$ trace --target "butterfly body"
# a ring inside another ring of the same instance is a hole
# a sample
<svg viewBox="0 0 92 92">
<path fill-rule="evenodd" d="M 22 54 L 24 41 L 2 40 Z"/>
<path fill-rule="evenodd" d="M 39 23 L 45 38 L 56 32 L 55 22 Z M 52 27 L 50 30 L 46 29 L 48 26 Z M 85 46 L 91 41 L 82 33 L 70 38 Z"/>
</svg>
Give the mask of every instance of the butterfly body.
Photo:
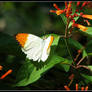
<svg viewBox="0 0 92 92">
<path fill-rule="evenodd" d="M 34 61 L 39 61 L 37 62 L 43 61 L 44 63 L 47 59 L 49 55 L 50 49 L 50 47 L 53 41 L 53 36 L 49 36 L 49 37 L 45 39 L 41 39 L 41 38 L 32 34 L 22 33 L 20 33 L 16 35 L 16 39 L 20 44 L 22 48 L 22 50 L 27 56 L 26 57 L 31 60 L 32 59 Z"/>
</svg>

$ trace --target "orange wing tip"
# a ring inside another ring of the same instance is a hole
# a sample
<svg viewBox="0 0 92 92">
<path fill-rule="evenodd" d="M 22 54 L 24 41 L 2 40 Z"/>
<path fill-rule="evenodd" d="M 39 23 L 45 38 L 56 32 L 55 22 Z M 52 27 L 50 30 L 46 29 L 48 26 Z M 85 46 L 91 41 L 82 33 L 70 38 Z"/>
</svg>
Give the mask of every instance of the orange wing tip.
<svg viewBox="0 0 92 92">
<path fill-rule="evenodd" d="M 51 36 L 49 44 L 47 50 L 49 49 L 52 44 L 52 43 L 54 39 L 54 38 L 55 37 Z"/>
<path fill-rule="evenodd" d="M 28 34 L 26 33 L 20 33 L 16 35 L 16 39 L 23 48 L 27 40 Z"/>
</svg>

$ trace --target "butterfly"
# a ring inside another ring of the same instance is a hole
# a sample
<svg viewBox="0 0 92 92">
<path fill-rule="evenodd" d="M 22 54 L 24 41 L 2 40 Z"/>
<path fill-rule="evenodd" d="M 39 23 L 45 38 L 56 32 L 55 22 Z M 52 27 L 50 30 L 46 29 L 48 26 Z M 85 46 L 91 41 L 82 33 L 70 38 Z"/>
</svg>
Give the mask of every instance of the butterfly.
<svg viewBox="0 0 92 92">
<path fill-rule="evenodd" d="M 54 38 L 53 36 L 49 36 L 48 38 L 43 39 L 35 35 L 26 33 L 19 33 L 16 35 L 16 39 L 19 43 L 21 47 L 21 50 L 26 54 L 26 58 L 30 59 L 31 60 L 40 62 L 41 61 L 45 62 L 47 59 L 50 53 L 50 48 L 53 42 Z"/>
</svg>

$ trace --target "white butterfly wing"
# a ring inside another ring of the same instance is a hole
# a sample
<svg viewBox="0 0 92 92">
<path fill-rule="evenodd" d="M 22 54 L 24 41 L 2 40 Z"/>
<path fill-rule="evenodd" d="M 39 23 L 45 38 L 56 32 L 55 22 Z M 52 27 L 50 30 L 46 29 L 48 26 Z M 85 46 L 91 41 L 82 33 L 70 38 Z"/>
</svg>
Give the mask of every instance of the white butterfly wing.
<svg viewBox="0 0 92 92">
<path fill-rule="evenodd" d="M 45 42 L 42 54 L 41 60 L 44 62 L 46 61 L 49 55 L 50 49 L 50 47 L 53 41 L 53 36 L 49 36 L 45 41 L 44 39 L 44 44 Z"/>
<path fill-rule="evenodd" d="M 28 56 L 25 56 L 29 59 L 33 59 L 33 61 L 37 61 L 38 60 L 39 62 L 42 55 L 43 48 L 44 44 L 44 40 L 34 35 L 30 34 L 29 34 L 28 38 L 26 39 L 28 39 L 24 47 L 23 49 L 22 47 L 22 51 Z"/>
</svg>

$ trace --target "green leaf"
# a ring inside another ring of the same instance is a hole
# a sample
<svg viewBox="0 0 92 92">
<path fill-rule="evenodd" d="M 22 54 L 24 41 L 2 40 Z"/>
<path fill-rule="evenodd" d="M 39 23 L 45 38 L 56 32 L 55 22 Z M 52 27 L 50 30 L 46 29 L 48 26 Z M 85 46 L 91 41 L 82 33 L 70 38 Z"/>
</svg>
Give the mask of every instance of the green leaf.
<svg viewBox="0 0 92 92">
<path fill-rule="evenodd" d="M 92 72 L 92 65 L 88 65 L 88 67 Z"/>
<path fill-rule="evenodd" d="M 87 27 L 88 29 L 84 32 L 87 33 L 88 35 L 92 35 L 92 27 Z"/>
<path fill-rule="evenodd" d="M 64 14 L 60 14 L 61 17 L 65 25 L 67 24 L 67 19 Z"/>
<path fill-rule="evenodd" d="M 66 44 L 65 43 L 65 39 L 64 38 L 60 38 L 60 40 L 56 49 L 56 53 L 60 56 L 62 57 L 66 57 L 70 55 L 69 54 L 67 50 Z"/>
<path fill-rule="evenodd" d="M 72 64 L 73 60 L 65 59 L 64 62 L 59 63 L 58 65 L 62 67 L 66 72 L 68 72 L 70 68 L 70 64 Z"/>
<path fill-rule="evenodd" d="M 81 76 L 84 77 L 86 81 L 91 83 L 92 81 L 92 76 L 87 75 L 82 73 Z"/>
<path fill-rule="evenodd" d="M 68 42 L 69 44 L 75 47 L 77 48 L 75 49 L 81 49 L 83 46 L 77 41 L 70 38 L 69 37 Z"/>
<path fill-rule="evenodd" d="M 72 10 L 72 14 L 74 14 L 76 10 L 76 5 L 77 4 L 73 3 L 71 5 Z"/>
<path fill-rule="evenodd" d="M 90 65 L 86 66 L 91 70 L 89 72 L 88 70 L 84 72 L 85 71 L 80 71 L 80 75 L 84 78 L 85 83 L 88 83 L 86 84 L 91 83 L 92 83 L 92 66 Z M 82 73 L 83 72 L 85 73 Z"/>
<path fill-rule="evenodd" d="M 82 58 L 83 57 L 89 56 L 88 55 L 87 53 L 86 50 L 83 50 Z"/>
<path fill-rule="evenodd" d="M 60 36 L 55 34 L 51 34 L 54 38 L 54 42 L 53 40 L 52 46 L 56 45 L 57 47 L 60 37 Z"/>
<path fill-rule="evenodd" d="M 71 27 L 73 22 L 70 22 L 68 28 L 70 28 Z M 79 18 L 80 17 L 75 17 L 74 19 L 76 22 Z"/>
<path fill-rule="evenodd" d="M 46 65 L 44 65 L 41 69 L 37 69 L 36 66 L 33 65 L 30 61 L 26 61 L 25 64 L 24 63 L 22 67 L 21 67 L 17 76 L 17 80 L 21 80 L 15 85 L 18 86 L 27 86 L 27 85 L 32 83 L 38 80 L 44 72 L 45 72 L 49 69 L 51 68 L 58 63 L 61 63 L 59 62 L 64 61 L 64 58 L 61 57 L 56 55 L 53 55 L 50 60 L 50 62 Z"/>
<path fill-rule="evenodd" d="M 85 27 L 88 28 L 86 31 L 83 31 L 79 29 L 79 30 L 85 34 L 87 36 L 92 37 L 92 27 Z"/>
<path fill-rule="evenodd" d="M 92 54 L 92 40 L 88 41 L 88 42 L 86 46 L 86 50 L 88 55 L 91 56 Z"/>
</svg>

